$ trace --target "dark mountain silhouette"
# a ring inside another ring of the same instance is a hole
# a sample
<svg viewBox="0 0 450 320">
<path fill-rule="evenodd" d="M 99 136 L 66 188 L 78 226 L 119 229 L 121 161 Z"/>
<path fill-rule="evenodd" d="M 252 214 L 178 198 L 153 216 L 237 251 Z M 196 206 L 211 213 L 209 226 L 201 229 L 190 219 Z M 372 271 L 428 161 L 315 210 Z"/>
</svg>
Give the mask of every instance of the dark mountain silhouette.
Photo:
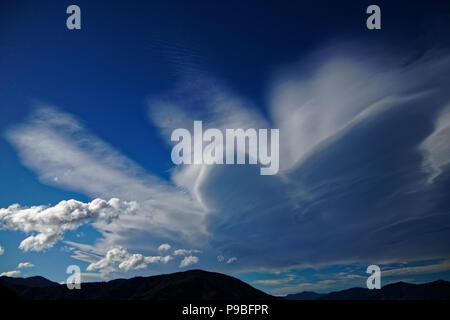
<svg viewBox="0 0 450 320">
<path fill-rule="evenodd" d="M 43 277 L 39 276 L 35 276 L 26 278 L 16 277 L 9 277 L 4 276 L 0 277 L 0 282 L 8 286 L 15 286 L 36 287 L 43 287 L 55 285 L 59 285 L 57 284 L 59 283 L 53 282 Z"/>
<path fill-rule="evenodd" d="M 319 294 L 312 292 L 304 292 L 296 294 L 292 294 L 284 297 L 289 300 L 450 300 L 450 282 L 441 280 L 422 284 L 410 284 L 403 282 L 399 282 L 387 285 L 378 290 L 377 289 L 371 290 L 364 288 L 352 288 L 340 291 L 332 292 L 325 294 Z M 311 299 L 315 293 L 316 295 L 316 299 Z"/>
<path fill-rule="evenodd" d="M 20 278 L 0 277 L 0 298 L 8 300 L 24 299 L 29 300 L 154 300 L 158 301 L 165 300 L 267 300 L 282 299 L 267 294 L 233 277 L 218 273 L 196 270 L 148 277 L 137 277 L 129 279 L 118 279 L 106 282 L 81 283 L 81 290 L 70 290 L 64 285 L 57 284 L 42 277 Z M 387 285 L 379 290 L 371 290 L 364 288 L 355 288 L 323 294 L 308 291 L 286 296 L 285 300 L 450 300 L 450 282 L 439 280 L 433 282 L 421 284 L 411 284 L 400 282 Z"/>
<path fill-rule="evenodd" d="M 326 294 L 322 294 L 310 291 L 302 291 L 304 292 L 294 294 L 290 294 L 285 296 L 284 299 L 289 300 L 316 300 L 321 299 L 319 298 L 323 296 Z"/>
<path fill-rule="evenodd" d="M 69 290 L 66 285 L 53 285 L 41 287 L 33 286 L 26 286 L 26 282 L 19 285 L 8 285 L 26 300 L 262 300 L 277 299 L 235 278 L 223 274 L 198 270 L 189 271 L 148 277 L 137 277 L 129 279 L 118 279 L 106 282 L 81 283 L 81 290 Z"/>
</svg>

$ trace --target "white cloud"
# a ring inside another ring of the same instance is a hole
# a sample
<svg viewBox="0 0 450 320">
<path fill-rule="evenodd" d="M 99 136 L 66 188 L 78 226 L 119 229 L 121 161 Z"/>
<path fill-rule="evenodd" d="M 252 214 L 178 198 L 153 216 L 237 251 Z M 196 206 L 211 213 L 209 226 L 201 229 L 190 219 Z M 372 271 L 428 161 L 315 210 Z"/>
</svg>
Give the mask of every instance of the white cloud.
<svg viewBox="0 0 450 320">
<path fill-rule="evenodd" d="M 179 266 L 181 268 L 189 266 L 195 264 L 199 262 L 199 258 L 195 256 L 186 256 L 181 262 Z"/>
<path fill-rule="evenodd" d="M 424 167 L 430 174 L 428 181 L 430 183 L 438 176 L 441 174 L 444 167 L 450 164 L 450 106 L 448 106 L 442 110 L 436 122 L 434 130 L 423 142 L 420 147 L 424 154 Z"/>
<path fill-rule="evenodd" d="M 437 83 L 438 79 L 445 81 L 445 73 L 449 68 L 449 57 L 431 52 L 407 66 L 395 63 L 399 57 L 393 57 L 375 49 L 370 55 L 358 45 L 345 44 L 328 47 L 297 64 L 290 65 L 278 74 L 272 85 L 271 100 L 271 114 L 276 127 L 280 128 L 280 154 L 284 154 L 281 163 L 283 169 L 289 169 L 298 165 L 317 150 L 319 146 L 327 140 L 337 137 L 352 126 L 378 114 L 401 105 L 405 98 L 417 99 L 420 93 L 428 92 L 428 86 L 433 83 Z"/>
<path fill-rule="evenodd" d="M 4 251 L 5 251 L 3 247 L 0 245 L 0 255 L 3 255 Z"/>
<path fill-rule="evenodd" d="M 106 271 L 110 272 L 116 270 L 115 265 L 122 262 L 128 258 L 130 254 L 128 253 L 126 249 L 118 247 L 117 248 L 113 248 L 107 251 L 107 252 L 104 257 L 94 263 L 92 263 L 87 267 L 87 271 L 90 271 L 100 269 L 110 269 Z"/>
<path fill-rule="evenodd" d="M 18 276 L 22 273 L 18 270 L 14 270 L 12 271 L 4 272 L 0 274 L 0 278 L 1 276 L 14 277 Z"/>
<path fill-rule="evenodd" d="M 96 221 L 102 221 L 108 224 L 119 217 L 119 214 L 131 214 L 136 211 L 137 203 L 133 202 L 122 201 L 114 197 L 108 201 L 98 198 L 88 203 L 84 203 L 73 199 L 59 202 L 58 204 L 52 207 L 48 206 L 43 206 L 22 207 L 18 204 L 14 204 L 6 208 L 0 209 L 0 216 L 1 228 L 12 230 L 20 230 L 26 233 L 30 233 L 37 232 L 22 241 L 19 247 L 25 251 L 33 250 L 40 251 L 46 248 L 52 247 L 58 240 L 62 239 L 64 232 L 68 230 L 73 230 L 86 223 Z"/>
<path fill-rule="evenodd" d="M 162 252 L 167 251 L 171 249 L 171 246 L 169 244 L 165 243 L 166 244 L 162 244 L 158 247 L 158 251 Z"/>
<path fill-rule="evenodd" d="M 237 258 L 236 257 L 232 257 L 227 260 L 227 264 L 233 263 L 233 262 L 237 261 Z"/>
<path fill-rule="evenodd" d="M 150 264 L 159 262 L 164 263 L 168 262 L 173 259 L 170 255 L 162 256 L 145 256 L 139 253 L 135 254 L 130 254 L 126 249 L 119 247 L 108 250 L 104 257 L 92 263 L 87 267 L 87 271 L 97 270 L 101 270 L 102 273 L 109 273 L 117 270 L 117 266 L 119 270 L 126 271 L 139 269 L 146 268 Z"/>
<path fill-rule="evenodd" d="M 405 138 L 406 124 L 400 123 L 403 115 L 410 115 L 428 108 L 438 108 L 437 102 L 448 101 L 450 54 L 429 52 L 419 59 L 412 59 L 405 65 L 404 58 L 370 49 L 371 54 L 361 50 L 361 46 L 336 46 L 325 48 L 296 65 L 289 65 L 277 75 L 271 87 L 269 117 L 264 117 L 257 109 L 245 106 L 242 99 L 214 80 L 202 79 L 175 90 L 172 95 L 150 101 L 150 117 L 169 143 L 172 130 L 176 128 L 192 128 L 193 120 L 202 120 L 205 127 L 220 128 L 280 128 L 280 151 L 281 171 L 279 177 L 258 177 L 251 167 L 191 165 L 177 167 L 172 176 L 174 183 L 190 191 L 192 195 L 207 211 L 207 229 L 212 235 L 211 243 L 222 252 L 251 253 L 251 258 L 242 258 L 238 267 L 248 270 L 262 266 L 293 266 L 308 264 L 349 262 L 356 257 L 392 259 L 401 253 L 409 258 L 422 256 L 424 251 L 417 236 L 415 249 L 392 231 L 375 235 L 379 245 L 390 250 L 363 250 L 370 244 L 355 236 L 370 233 L 382 226 L 401 221 L 412 216 L 411 211 L 403 212 L 388 206 L 387 195 L 379 196 L 381 178 L 392 181 L 409 180 L 399 174 L 404 174 L 412 178 L 416 169 L 399 158 L 384 160 L 391 151 L 407 152 L 409 137 Z M 448 248 L 443 242 L 434 247 L 433 257 L 448 255 Z M 395 190 L 397 199 L 406 199 L 409 186 L 403 185 Z M 425 218 L 426 208 L 417 205 L 416 222 Z M 358 201 L 368 196 L 379 197 L 372 205 Z M 386 122 L 389 126 L 389 133 L 399 139 L 386 138 Z M 354 195 L 353 206 L 349 208 L 347 201 L 349 195 Z M 419 234 L 424 233 L 418 222 L 413 229 Z M 434 117 L 433 111 L 427 113 L 427 122 Z M 338 223 L 345 231 L 331 228 Z M 389 146 L 396 143 L 394 151 L 380 145 Z M 350 147 L 356 140 L 360 149 Z M 445 217 L 441 214 L 438 219 L 447 224 Z M 379 166 L 389 167 L 390 172 L 385 168 L 378 173 Z M 442 158 L 449 161 L 450 155 L 445 153 Z M 232 105 L 230 114 L 224 105 Z M 389 241 L 396 243 L 395 248 L 388 245 Z M 273 236 L 274 229 L 282 237 Z M 336 203 L 342 204 L 342 210 L 336 207 Z M 398 143 L 401 137 L 406 144 Z M 299 245 L 292 249 L 292 242 Z M 268 260 L 267 251 L 273 256 Z M 410 231 L 407 236 L 413 238 Z"/>
<path fill-rule="evenodd" d="M 34 264 L 27 262 L 22 262 L 18 264 L 17 268 L 21 269 L 22 268 L 30 268 L 34 267 Z"/>
<path fill-rule="evenodd" d="M 141 254 L 133 254 L 119 264 L 119 269 L 126 271 L 130 270 L 131 269 L 139 269 L 147 267 L 147 259 Z M 148 261 L 152 261 L 154 260 L 150 260 Z"/>
<path fill-rule="evenodd" d="M 173 253 L 175 256 L 179 256 L 181 255 L 185 256 L 190 255 L 193 253 L 199 253 L 202 251 L 195 249 L 178 249 L 173 252 Z"/>
<path fill-rule="evenodd" d="M 163 263 L 167 263 L 172 260 L 173 260 L 173 257 L 169 255 L 165 255 L 167 256 L 161 256 L 161 262 Z"/>
<path fill-rule="evenodd" d="M 165 96 L 160 99 L 155 98 L 149 101 L 149 116 L 154 125 L 160 129 L 162 135 L 168 144 L 172 144 L 170 137 L 173 130 L 179 128 L 192 129 L 193 121 L 201 119 L 203 123 L 203 130 L 210 128 L 216 128 L 220 130 L 230 129 L 269 128 L 268 122 L 252 102 L 236 95 L 223 83 L 216 78 L 200 76 L 193 81 L 181 82 L 170 96 Z M 202 185 L 215 166 L 203 165 L 187 165 L 179 167 L 173 171 L 172 180 L 176 185 L 189 191 L 198 204 L 207 212 L 214 210 L 207 198 L 202 193 Z M 201 150 L 192 148 L 192 155 Z M 245 150 L 235 150 L 239 153 L 245 153 Z M 185 110 L 189 110 L 188 114 Z"/>
<path fill-rule="evenodd" d="M 135 215 L 122 215 L 113 223 L 108 224 L 103 221 L 97 221 L 93 225 L 104 236 L 95 245 L 102 251 L 116 245 L 122 245 L 126 247 L 138 246 L 144 235 L 147 242 L 161 243 L 161 239 L 173 239 L 173 241 L 194 242 L 205 237 L 207 233 L 202 222 L 205 213 L 201 207 L 190 195 L 171 184 L 147 173 L 140 166 L 116 151 L 109 145 L 84 128 L 76 118 L 68 114 L 49 107 L 44 107 L 37 110 L 24 124 L 16 126 L 7 131 L 7 138 L 17 150 L 23 163 L 38 174 L 40 180 L 53 186 L 80 192 L 92 197 L 108 198 L 115 197 L 125 201 L 135 201 L 140 205 Z M 53 235 L 54 239 L 46 239 L 42 234 L 36 239 L 30 238 L 30 246 L 40 242 L 53 242 L 58 236 Z"/>
</svg>

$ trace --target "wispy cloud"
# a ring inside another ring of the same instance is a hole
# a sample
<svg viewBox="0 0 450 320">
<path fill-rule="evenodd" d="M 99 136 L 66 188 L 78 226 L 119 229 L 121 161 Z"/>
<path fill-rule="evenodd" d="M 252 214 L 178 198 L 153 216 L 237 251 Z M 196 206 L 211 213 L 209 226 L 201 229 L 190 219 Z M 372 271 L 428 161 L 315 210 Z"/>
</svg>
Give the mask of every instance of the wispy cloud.
<svg viewBox="0 0 450 320">
<path fill-rule="evenodd" d="M 445 260 L 440 262 L 418 266 L 411 266 L 389 269 L 391 270 L 382 271 L 381 274 L 383 277 L 396 276 L 406 276 L 424 274 L 438 273 L 448 271 L 450 271 L 450 260 Z"/>
<path fill-rule="evenodd" d="M 176 128 L 191 128 L 193 120 L 202 119 L 206 127 L 225 128 L 271 127 L 280 128 L 281 173 L 274 177 L 257 177 L 252 167 L 242 167 L 194 165 L 178 167 L 171 176 L 175 184 L 188 190 L 207 211 L 207 230 L 214 235 L 211 240 L 212 246 L 221 248 L 222 252 L 244 254 L 239 266 L 268 267 L 294 266 L 308 264 L 351 262 L 357 257 L 367 261 L 393 259 L 399 256 L 406 259 L 420 258 L 423 252 L 418 238 L 425 230 L 422 222 L 426 221 L 426 234 L 443 234 L 438 225 L 450 223 L 443 213 L 430 215 L 431 203 L 419 203 L 413 213 L 409 210 L 397 210 L 398 204 L 423 199 L 427 191 L 420 173 L 421 162 L 415 159 L 401 166 L 400 162 L 412 155 L 428 132 L 426 127 L 417 129 L 416 135 L 407 135 L 408 124 L 399 125 L 399 121 L 415 121 L 414 111 L 422 115 L 421 125 L 432 123 L 436 114 L 450 99 L 448 88 L 450 84 L 446 75 L 450 70 L 450 57 L 447 52 L 429 51 L 418 59 L 405 59 L 402 55 L 383 52 L 376 48 L 362 51 L 360 45 L 345 44 L 327 47 L 296 64 L 289 64 L 276 75 L 269 91 L 269 113 L 265 115 L 244 98 L 213 78 L 197 78 L 176 88 L 173 93 L 149 100 L 150 118 L 170 144 L 170 132 Z M 447 247 L 441 243 L 431 256 L 438 257 L 448 254 Z M 400 230 L 405 232 L 412 229 L 409 236 L 417 247 L 400 239 Z M 383 228 L 387 224 L 393 227 L 399 234 Z M 388 185 L 392 195 L 382 193 Z M 364 250 L 368 247 L 385 248 L 382 250 Z M 275 229 L 282 237 L 271 236 Z M 412 189 L 423 194 L 412 196 Z M 450 155 L 443 154 L 442 158 L 450 160 Z M 385 199 L 390 196 L 396 199 L 390 202 Z M 272 259 L 266 259 L 269 251 Z M 250 252 L 252 259 L 245 258 Z"/>
<path fill-rule="evenodd" d="M 441 111 L 436 122 L 434 131 L 426 138 L 420 146 L 424 154 L 424 167 L 430 174 L 428 181 L 430 183 L 441 174 L 445 166 L 450 165 L 450 105 Z"/>
</svg>

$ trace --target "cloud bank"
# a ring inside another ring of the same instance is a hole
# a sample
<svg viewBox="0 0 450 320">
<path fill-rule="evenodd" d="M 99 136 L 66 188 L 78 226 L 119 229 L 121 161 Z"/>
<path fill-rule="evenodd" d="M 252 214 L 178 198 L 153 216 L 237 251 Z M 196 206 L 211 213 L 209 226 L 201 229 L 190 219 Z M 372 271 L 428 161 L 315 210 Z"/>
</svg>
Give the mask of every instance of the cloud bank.
<svg viewBox="0 0 450 320">
<path fill-rule="evenodd" d="M 22 241 L 19 247 L 25 251 L 39 251 L 52 246 L 63 237 L 64 232 L 68 230 L 74 230 L 83 224 L 94 221 L 103 221 L 107 224 L 118 218 L 119 214 L 133 214 L 137 207 L 137 202 L 132 202 L 122 201 L 114 197 L 108 201 L 98 198 L 88 203 L 72 200 L 62 201 L 53 207 L 43 206 L 22 207 L 18 204 L 14 204 L 5 209 L 5 208 L 0 209 L 0 226 L 2 229 L 15 230 L 20 230 L 26 233 L 37 233 L 31 235 Z"/>
<path fill-rule="evenodd" d="M 107 251 L 104 257 L 94 263 L 92 263 L 87 267 L 87 271 L 100 270 L 102 274 L 106 274 L 119 270 L 127 271 L 145 268 L 150 264 L 159 262 L 162 263 L 166 263 L 173 259 L 170 255 L 162 256 L 145 256 L 141 254 L 133 254 L 129 253 L 126 249 L 120 247 L 116 247 L 111 249 Z"/>
</svg>

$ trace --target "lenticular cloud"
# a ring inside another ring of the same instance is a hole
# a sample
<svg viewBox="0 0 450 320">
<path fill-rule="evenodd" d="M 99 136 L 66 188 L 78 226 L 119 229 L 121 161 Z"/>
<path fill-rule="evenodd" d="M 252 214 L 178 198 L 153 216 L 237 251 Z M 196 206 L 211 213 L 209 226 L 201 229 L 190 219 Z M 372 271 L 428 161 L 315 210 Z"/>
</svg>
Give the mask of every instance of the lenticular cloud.
<svg viewBox="0 0 450 320">
<path fill-rule="evenodd" d="M 11 230 L 20 230 L 26 233 L 33 233 L 22 241 L 19 247 L 25 251 L 40 251 L 46 248 L 52 247 L 57 241 L 61 239 L 65 231 L 69 230 L 73 230 L 86 223 L 94 221 L 102 221 L 109 223 L 118 218 L 120 214 L 133 214 L 137 208 L 137 202 L 132 202 L 122 201 L 114 197 L 108 201 L 98 198 L 88 203 L 84 203 L 76 200 L 65 200 L 52 207 L 46 206 L 42 206 L 23 207 L 18 204 L 14 204 L 6 208 L 0 209 L 0 228 Z"/>
</svg>

